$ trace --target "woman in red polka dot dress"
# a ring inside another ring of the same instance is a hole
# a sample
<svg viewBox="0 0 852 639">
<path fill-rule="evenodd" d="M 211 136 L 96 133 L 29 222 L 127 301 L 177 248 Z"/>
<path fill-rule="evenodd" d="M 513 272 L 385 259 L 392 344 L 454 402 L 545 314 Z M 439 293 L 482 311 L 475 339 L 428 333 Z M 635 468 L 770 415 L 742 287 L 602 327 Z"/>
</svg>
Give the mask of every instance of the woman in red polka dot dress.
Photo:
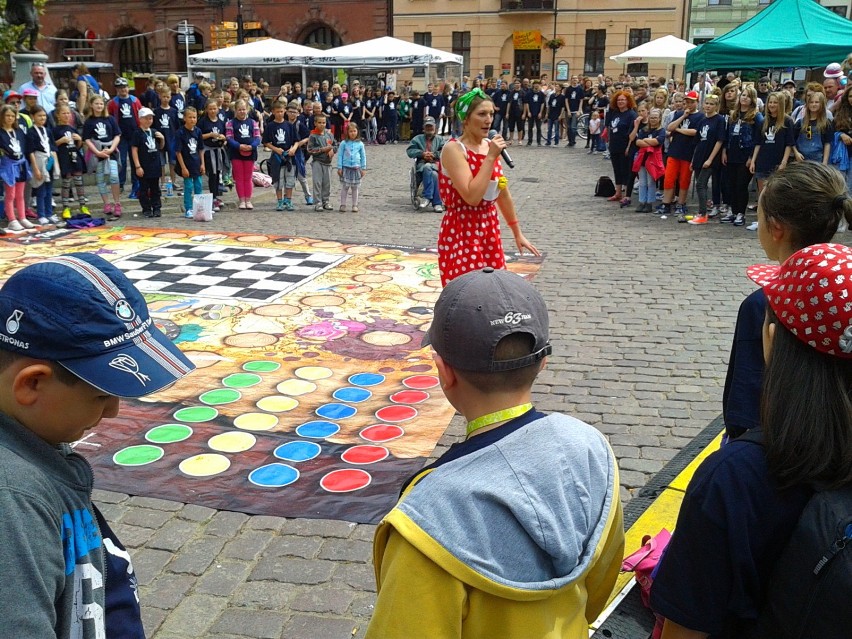
<svg viewBox="0 0 852 639">
<path fill-rule="evenodd" d="M 541 253 L 521 234 L 517 213 L 498 158 L 507 144 L 500 135 L 488 139 L 494 116 L 494 105 L 490 98 L 478 88 L 460 96 L 456 104 L 457 115 L 462 121 L 462 136 L 451 140 L 444 146 L 440 161 L 439 184 L 440 194 L 446 210 L 441 225 L 438 242 L 439 267 L 443 286 L 464 273 L 485 267 L 506 268 L 497 209 L 501 212 L 513 234 L 516 246 L 522 255 L 525 249 L 536 255 Z"/>
</svg>

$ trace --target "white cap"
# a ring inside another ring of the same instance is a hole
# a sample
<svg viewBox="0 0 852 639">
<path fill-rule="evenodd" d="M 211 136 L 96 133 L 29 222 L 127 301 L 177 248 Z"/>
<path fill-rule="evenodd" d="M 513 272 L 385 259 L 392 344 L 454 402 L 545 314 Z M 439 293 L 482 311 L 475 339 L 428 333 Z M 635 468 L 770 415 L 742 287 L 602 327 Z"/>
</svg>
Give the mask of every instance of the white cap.
<svg viewBox="0 0 852 639">
<path fill-rule="evenodd" d="M 152 116 L 155 114 L 154 113 L 150 108 L 144 107 L 140 109 L 138 113 L 138 117 L 140 118 L 148 116 Z"/>
</svg>

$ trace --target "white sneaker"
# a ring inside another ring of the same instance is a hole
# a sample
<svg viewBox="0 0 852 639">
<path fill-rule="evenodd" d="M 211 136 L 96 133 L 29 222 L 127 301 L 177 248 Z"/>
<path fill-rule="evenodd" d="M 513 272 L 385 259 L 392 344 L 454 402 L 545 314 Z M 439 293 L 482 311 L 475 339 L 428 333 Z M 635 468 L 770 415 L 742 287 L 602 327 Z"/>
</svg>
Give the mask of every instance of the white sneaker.
<svg viewBox="0 0 852 639">
<path fill-rule="evenodd" d="M 21 223 L 17 220 L 13 220 L 8 223 L 6 230 L 7 232 L 16 234 L 25 232 L 25 230 Z"/>
<path fill-rule="evenodd" d="M 46 225 L 50 224 L 50 222 L 48 218 L 44 217 L 40 217 L 37 222 L 41 225 Z"/>
<path fill-rule="evenodd" d="M 444 210 L 442 205 L 438 204 L 433 207 L 433 211 L 436 213 L 442 213 Z"/>
<path fill-rule="evenodd" d="M 25 218 L 20 220 L 19 219 L 19 224 L 25 229 L 27 230 L 36 228 L 36 226 L 30 222 L 30 221 Z"/>
<path fill-rule="evenodd" d="M 424 209 L 428 207 L 430 203 L 428 199 L 426 198 L 420 198 L 419 204 L 419 208 Z"/>
<path fill-rule="evenodd" d="M 754 231 L 758 230 L 758 222 L 756 221 L 750 224 L 745 228 L 750 231 Z"/>
<path fill-rule="evenodd" d="M 53 214 L 47 219 L 51 222 L 49 223 L 58 224 L 60 221 L 59 217 L 55 214 Z"/>
</svg>

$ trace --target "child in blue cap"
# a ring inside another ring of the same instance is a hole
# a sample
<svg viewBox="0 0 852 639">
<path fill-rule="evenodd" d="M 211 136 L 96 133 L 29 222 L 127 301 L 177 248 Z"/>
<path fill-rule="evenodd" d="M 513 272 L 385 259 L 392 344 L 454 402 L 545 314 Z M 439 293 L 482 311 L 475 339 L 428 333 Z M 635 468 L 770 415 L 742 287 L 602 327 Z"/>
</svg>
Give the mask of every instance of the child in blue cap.
<svg viewBox="0 0 852 639">
<path fill-rule="evenodd" d="M 0 538 L 5 546 L 0 563 L 0 604 L 4 628 L 15 628 L 13 636 L 144 639 L 135 578 L 129 556 L 92 501 L 93 472 L 88 462 L 68 446 L 105 418 L 117 417 L 120 397 L 143 397 L 177 382 L 195 367 L 154 325 L 141 294 L 119 270 L 95 254 L 79 253 L 56 257 L 28 266 L 15 274 L 0 288 L 0 513 Z"/>
</svg>

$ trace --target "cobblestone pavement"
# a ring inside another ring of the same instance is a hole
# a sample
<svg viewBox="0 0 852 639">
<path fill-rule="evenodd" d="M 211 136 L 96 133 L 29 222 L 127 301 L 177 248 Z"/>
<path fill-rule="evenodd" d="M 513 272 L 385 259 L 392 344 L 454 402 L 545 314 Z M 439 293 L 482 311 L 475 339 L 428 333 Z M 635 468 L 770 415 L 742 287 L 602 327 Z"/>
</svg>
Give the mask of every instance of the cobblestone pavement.
<svg viewBox="0 0 852 639">
<path fill-rule="evenodd" d="M 597 177 L 611 173 L 609 162 L 580 148 L 515 147 L 511 149 L 518 168 L 507 172 L 526 236 L 548 255 L 535 282 L 550 306 L 553 353 L 534 390 L 538 409 L 570 413 L 594 425 L 609 437 L 621 466 L 622 494 L 625 501 L 720 412 L 722 388 L 737 305 L 752 288 L 743 267 L 765 258 L 753 232 L 716 223 L 696 227 L 634 211 L 592 196 Z M 150 498 L 98 491 L 94 497 L 129 549 L 138 575 L 147 633 L 159 639 L 196 637 L 225 638 L 349 639 L 363 636 L 375 597 L 371 555 L 372 526 L 335 521 L 250 516 Z M 217 230 L 268 233 L 415 246 L 435 246 L 440 215 L 414 212 L 408 200 L 408 161 L 402 145 L 367 147 L 369 167 L 359 214 L 315 213 L 302 204 L 295 213 L 274 213 L 270 189 L 255 198 L 255 212 L 237 212 L 233 204 L 206 227 Z M 175 198 L 161 220 L 127 219 L 127 225 L 197 228 L 198 223 L 178 217 Z M 437 455 L 459 438 L 463 424 L 457 416 L 436 450 Z"/>
</svg>

